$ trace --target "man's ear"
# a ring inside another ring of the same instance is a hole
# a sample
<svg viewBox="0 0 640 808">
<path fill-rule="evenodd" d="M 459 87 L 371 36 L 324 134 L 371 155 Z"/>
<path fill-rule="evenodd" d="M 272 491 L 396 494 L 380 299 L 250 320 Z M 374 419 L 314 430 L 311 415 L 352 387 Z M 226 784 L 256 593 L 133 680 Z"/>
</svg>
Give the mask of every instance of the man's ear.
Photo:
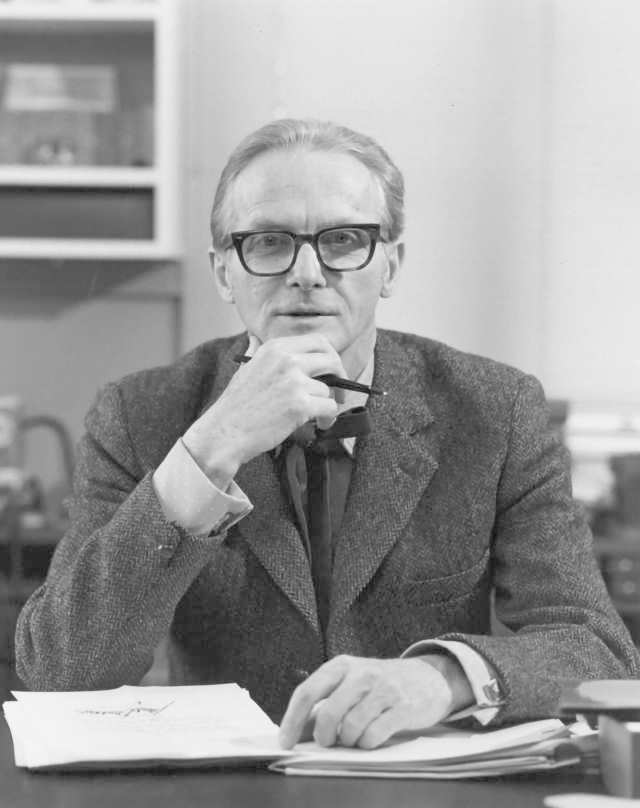
<svg viewBox="0 0 640 808">
<path fill-rule="evenodd" d="M 404 259 L 404 243 L 401 242 L 393 244 L 384 244 L 387 255 L 387 266 L 383 276 L 380 296 L 384 298 L 390 297 L 394 291 L 397 278 L 400 268 Z"/>
<path fill-rule="evenodd" d="M 209 248 L 209 254 L 210 266 L 211 266 L 219 295 L 224 302 L 233 303 L 234 299 L 233 291 L 230 279 L 230 273 L 224 255 L 213 248 Z"/>
</svg>

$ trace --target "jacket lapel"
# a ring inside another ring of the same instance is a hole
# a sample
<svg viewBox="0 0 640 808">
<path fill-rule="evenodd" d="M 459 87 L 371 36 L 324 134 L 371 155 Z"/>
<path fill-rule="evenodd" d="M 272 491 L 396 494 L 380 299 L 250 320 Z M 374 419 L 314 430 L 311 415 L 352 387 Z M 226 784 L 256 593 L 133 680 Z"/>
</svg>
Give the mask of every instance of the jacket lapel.
<svg viewBox="0 0 640 808">
<path fill-rule="evenodd" d="M 315 629 L 320 632 L 314 589 L 310 568 L 301 537 L 292 519 L 290 507 L 285 497 L 272 458 L 266 453 L 258 456 L 240 468 L 235 479 L 238 484 L 250 499 L 254 507 L 252 511 L 238 523 L 237 527 L 251 549 L 272 579 Z"/>
<path fill-rule="evenodd" d="M 269 453 L 263 453 L 240 467 L 234 479 L 253 504 L 253 510 L 237 524 L 237 528 L 256 557 L 276 584 L 316 630 L 320 632 L 314 589 L 309 564 L 300 535 L 294 522 L 273 461 Z M 232 342 L 228 351 L 223 355 L 200 412 L 212 404 L 224 391 L 238 367 L 232 357 L 244 353 L 248 344 L 247 336 L 243 335 Z"/>
<path fill-rule="evenodd" d="M 374 386 L 389 392 L 386 397 L 370 397 L 369 406 L 373 428 L 371 434 L 359 441 L 346 509 L 335 549 L 330 626 L 341 618 L 368 583 L 397 540 L 438 466 L 436 457 L 435 430 L 429 428 L 434 419 L 426 403 L 427 395 L 426 387 L 403 349 L 386 332 L 378 331 Z"/>
</svg>

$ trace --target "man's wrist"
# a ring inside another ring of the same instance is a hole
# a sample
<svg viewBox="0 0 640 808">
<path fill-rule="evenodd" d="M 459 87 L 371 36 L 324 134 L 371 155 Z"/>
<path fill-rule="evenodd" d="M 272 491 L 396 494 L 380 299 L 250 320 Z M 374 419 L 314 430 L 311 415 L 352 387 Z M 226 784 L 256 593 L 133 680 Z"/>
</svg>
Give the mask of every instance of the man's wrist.
<svg viewBox="0 0 640 808">
<path fill-rule="evenodd" d="M 455 713 L 474 704 L 476 700 L 468 678 L 462 666 L 456 658 L 451 654 L 444 652 L 442 653 L 430 653 L 417 656 L 414 658 L 429 664 L 441 674 L 447 683 L 451 693 L 451 702 L 449 713 Z"/>
<path fill-rule="evenodd" d="M 237 455 L 237 449 L 233 442 L 224 436 L 220 437 L 214 434 L 208 435 L 206 442 L 196 429 L 188 429 L 182 439 L 183 444 L 191 456 L 211 482 L 223 492 L 235 476 L 241 463 Z"/>
</svg>

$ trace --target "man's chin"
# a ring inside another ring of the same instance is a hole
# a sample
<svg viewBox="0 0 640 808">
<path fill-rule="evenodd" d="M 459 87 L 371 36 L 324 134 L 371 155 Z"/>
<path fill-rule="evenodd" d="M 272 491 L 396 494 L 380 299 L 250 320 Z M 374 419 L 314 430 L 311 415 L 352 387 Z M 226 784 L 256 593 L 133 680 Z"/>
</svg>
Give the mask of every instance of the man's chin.
<svg viewBox="0 0 640 808">
<path fill-rule="evenodd" d="M 311 333 L 320 333 L 327 337 L 332 346 L 339 352 L 343 346 L 344 339 L 340 339 L 338 331 L 335 326 L 335 318 L 326 316 L 311 316 L 307 317 L 295 316 L 282 316 L 272 323 L 267 338 L 269 339 L 279 337 L 301 335 Z"/>
<path fill-rule="evenodd" d="M 326 334 L 328 336 L 333 329 L 333 318 L 315 315 L 313 316 L 284 316 L 278 317 L 273 329 L 273 335 L 282 336 L 317 332 Z"/>
</svg>

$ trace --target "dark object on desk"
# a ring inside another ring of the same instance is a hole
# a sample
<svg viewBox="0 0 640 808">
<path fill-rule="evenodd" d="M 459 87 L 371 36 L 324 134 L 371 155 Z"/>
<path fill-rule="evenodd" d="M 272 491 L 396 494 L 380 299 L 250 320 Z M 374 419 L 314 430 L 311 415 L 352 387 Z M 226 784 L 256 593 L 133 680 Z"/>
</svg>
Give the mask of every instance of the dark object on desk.
<svg viewBox="0 0 640 808">
<path fill-rule="evenodd" d="M 621 797 L 640 797 L 640 722 L 625 722 L 604 714 L 599 720 L 599 741 L 602 777 L 606 787 L 611 794 Z"/>
<path fill-rule="evenodd" d="M 365 393 L 368 395 L 387 395 L 386 391 L 380 390 L 348 379 L 344 379 L 334 374 L 323 374 L 314 378 L 325 383 L 330 387 L 333 387 Z M 244 355 L 236 355 L 233 360 L 241 365 L 250 361 L 251 357 Z"/>
<path fill-rule="evenodd" d="M 640 680 L 594 680 L 588 681 L 576 682 L 565 687 L 561 693 L 560 704 L 561 715 L 569 716 L 579 715 L 594 716 L 606 715 L 615 717 L 620 721 L 640 721 Z"/>
</svg>

